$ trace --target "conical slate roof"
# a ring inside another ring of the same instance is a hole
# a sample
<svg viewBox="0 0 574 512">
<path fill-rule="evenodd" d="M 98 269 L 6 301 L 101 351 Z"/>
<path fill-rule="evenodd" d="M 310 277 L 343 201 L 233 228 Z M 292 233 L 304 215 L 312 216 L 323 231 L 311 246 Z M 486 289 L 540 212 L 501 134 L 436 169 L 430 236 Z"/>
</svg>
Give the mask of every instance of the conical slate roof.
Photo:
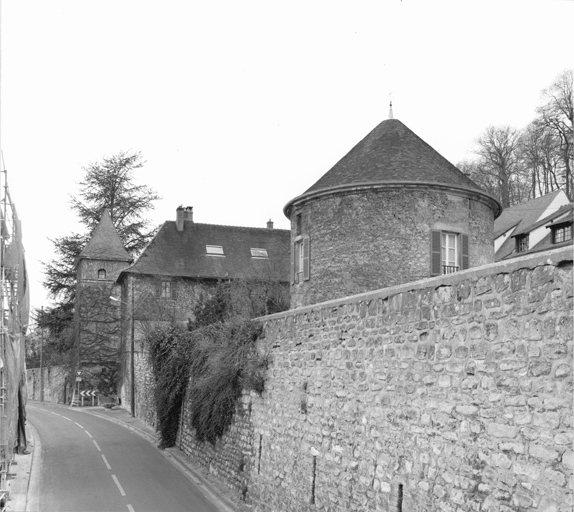
<svg viewBox="0 0 574 512">
<path fill-rule="evenodd" d="M 285 208 L 287 214 L 291 205 L 301 199 L 324 192 L 342 190 L 358 186 L 402 184 L 441 185 L 465 190 L 487 196 L 475 183 L 401 122 L 396 119 L 387 119 L 379 124 L 335 165 L 301 196 L 292 200 Z"/>
<path fill-rule="evenodd" d="M 114 226 L 108 209 L 106 208 L 103 212 L 99 223 L 92 236 L 78 257 L 80 259 L 94 259 L 124 261 L 132 261 L 131 257 L 124 247 L 116 229 Z"/>
</svg>

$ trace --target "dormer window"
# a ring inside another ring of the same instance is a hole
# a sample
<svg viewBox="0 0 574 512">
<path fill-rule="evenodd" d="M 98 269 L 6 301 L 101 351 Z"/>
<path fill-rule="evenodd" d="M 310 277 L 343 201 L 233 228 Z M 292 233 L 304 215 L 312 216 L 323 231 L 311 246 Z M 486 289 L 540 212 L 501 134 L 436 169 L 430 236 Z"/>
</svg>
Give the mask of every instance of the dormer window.
<svg viewBox="0 0 574 512">
<path fill-rule="evenodd" d="M 527 234 L 523 234 L 525 235 L 520 235 L 516 236 L 516 252 L 525 252 L 529 250 L 529 235 Z"/>
<path fill-rule="evenodd" d="M 98 272 L 98 280 L 105 280 L 106 278 L 106 273 L 105 269 L 99 269 Z"/>
<path fill-rule="evenodd" d="M 571 222 L 570 223 L 562 224 L 554 226 L 551 226 L 552 232 L 552 243 L 556 244 L 572 240 L 572 228 L 573 226 Z"/>
<path fill-rule="evenodd" d="M 218 256 L 223 256 L 225 255 L 222 246 L 214 245 L 206 245 L 206 253 L 207 255 Z"/>
<path fill-rule="evenodd" d="M 262 248 L 251 248 L 251 256 L 254 258 L 268 258 L 268 254 L 266 249 Z"/>
</svg>

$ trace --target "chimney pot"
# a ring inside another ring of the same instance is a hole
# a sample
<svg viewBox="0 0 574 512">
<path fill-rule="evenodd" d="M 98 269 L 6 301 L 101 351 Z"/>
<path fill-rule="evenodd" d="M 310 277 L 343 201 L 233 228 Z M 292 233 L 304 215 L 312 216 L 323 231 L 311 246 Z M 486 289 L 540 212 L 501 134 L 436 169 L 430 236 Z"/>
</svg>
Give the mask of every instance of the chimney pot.
<svg viewBox="0 0 574 512">
<path fill-rule="evenodd" d="M 271 218 L 267 223 L 267 229 L 273 229 L 274 225 L 272 221 L 271 222 Z"/>
<path fill-rule="evenodd" d="M 184 230 L 184 221 L 193 222 L 193 207 L 190 206 L 184 207 L 180 205 L 176 210 L 176 229 L 180 232 Z"/>
</svg>

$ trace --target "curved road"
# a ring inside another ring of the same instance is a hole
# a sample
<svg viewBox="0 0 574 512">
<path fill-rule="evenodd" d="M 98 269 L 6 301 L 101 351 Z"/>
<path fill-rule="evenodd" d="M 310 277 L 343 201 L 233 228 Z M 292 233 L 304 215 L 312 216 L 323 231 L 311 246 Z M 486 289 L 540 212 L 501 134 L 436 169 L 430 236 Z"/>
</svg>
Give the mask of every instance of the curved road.
<svg viewBox="0 0 574 512">
<path fill-rule="evenodd" d="M 35 428 L 39 436 L 36 442 L 36 454 L 40 455 L 32 471 L 31 491 L 27 511 L 77 512 L 217 512 L 218 508 L 211 504 L 190 481 L 164 457 L 158 449 L 139 435 L 124 427 L 93 415 L 78 411 L 41 404 L 28 404 L 28 420 Z"/>
</svg>

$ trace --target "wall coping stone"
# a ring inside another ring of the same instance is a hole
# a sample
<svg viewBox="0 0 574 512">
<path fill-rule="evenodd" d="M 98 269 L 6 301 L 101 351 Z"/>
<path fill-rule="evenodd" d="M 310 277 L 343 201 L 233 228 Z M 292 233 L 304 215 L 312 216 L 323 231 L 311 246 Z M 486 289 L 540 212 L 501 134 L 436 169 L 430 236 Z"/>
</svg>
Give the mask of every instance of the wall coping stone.
<svg viewBox="0 0 574 512">
<path fill-rule="evenodd" d="M 476 279 L 497 273 L 510 273 L 525 268 L 533 268 L 546 265 L 556 265 L 562 262 L 574 260 L 574 246 L 568 246 L 561 248 L 527 255 L 497 262 L 449 274 L 427 278 L 395 286 L 362 293 L 304 306 L 274 314 L 257 318 L 254 320 L 265 321 L 278 319 L 309 312 L 315 310 L 341 306 L 346 304 L 379 299 L 414 290 L 444 286 L 452 286 L 469 279 Z"/>
</svg>

